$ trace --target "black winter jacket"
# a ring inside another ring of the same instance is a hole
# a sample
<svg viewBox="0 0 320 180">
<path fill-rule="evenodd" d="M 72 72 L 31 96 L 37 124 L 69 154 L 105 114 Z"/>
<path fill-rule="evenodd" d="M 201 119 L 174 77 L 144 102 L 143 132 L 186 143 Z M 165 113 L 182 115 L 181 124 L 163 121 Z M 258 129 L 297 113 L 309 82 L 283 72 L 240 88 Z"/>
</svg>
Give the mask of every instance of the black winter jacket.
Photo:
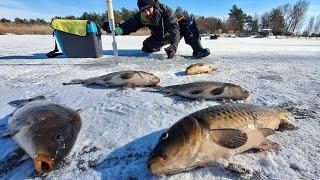
<svg viewBox="0 0 320 180">
<path fill-rule="evenodd" d="M 164 4 L 157 2 L 155 6 L 154 5 L 155 11 L 155 19 L 153 23 L 148 23 L 143 20 L 141 14 L 143 12 L 139 12 L 136 14 L 131 18 L 119 25 L 122 29 L 123 31 L 123 35 L 127 35 L 133 32 L 135 32 L 139 29 L 143 27 L 148 27 L 151 31 L 152 36 L 154 36 L 161 41 L 168 38 L 171 45 L 175 44 L 177 48 L 180 40 L 180 36 L 179 27 L 174 11 L 171 8 Z"/>
</svg>

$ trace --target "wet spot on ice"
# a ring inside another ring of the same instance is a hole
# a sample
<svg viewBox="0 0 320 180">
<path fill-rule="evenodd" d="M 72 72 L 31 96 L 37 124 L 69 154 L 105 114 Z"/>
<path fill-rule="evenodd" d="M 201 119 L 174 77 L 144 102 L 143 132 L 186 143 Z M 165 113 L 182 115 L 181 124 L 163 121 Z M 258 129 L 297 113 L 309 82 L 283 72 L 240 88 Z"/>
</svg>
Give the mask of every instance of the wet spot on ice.
<svg viewBox="0 0 320 180">
<path fill-rule="evenodd" d="M 300 169 L 297 164 L 291 163 L 290 166 L 290 168 L 294 170 L 294 171 L 298 171 L 299 173 Z"/>
<path fill-rule="evenodd" d="M 292 115 L 296 118 L 294 119 L 308 119 L 308 118 L 312 119 L 316 119 L 317 113 L 315 110 L 302 108 L 298 108 L 293 106 L 294 105 L 290 105 L 287 103 L 285 103 L 279 106 L 282 108 L 283 108 L 289 112 L 293 114 Z"/>
<path fill-rule="evenodd" d="M 258 77 L 258 79 L 262 79 L 276 81 L 283 81 L 282 77 L 281 77 L 278 75 L 262 75 Z"/>
</svg>

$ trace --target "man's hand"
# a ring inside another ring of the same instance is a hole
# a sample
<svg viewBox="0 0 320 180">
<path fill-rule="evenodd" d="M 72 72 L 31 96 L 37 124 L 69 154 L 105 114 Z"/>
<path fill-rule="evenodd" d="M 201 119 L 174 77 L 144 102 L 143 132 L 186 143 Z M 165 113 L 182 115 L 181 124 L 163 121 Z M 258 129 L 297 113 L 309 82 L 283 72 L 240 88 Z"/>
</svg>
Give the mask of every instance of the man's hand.
<svg viewBox="0 0 320 180">
<path fill-rule="evenodd" d="M 109 23 L 108 21 L 105 21 L 102 26 L 102 29 L 108 33 L 111 33 Z"/>
<path fill-rule="evenodd" d="M 110 29 L 110 26 L 108 21 L 105 21 L 102 26 L 102 29 L 108 33 L 112 33 Z M 115 27 L 115 34 L 118 35 L 122 35 L 123 33 L 123 32 L 122 28 L 118 27 Z"/>
<path fill-rule="evenodd" d="M 168 56 L 168 59 L 170 59 L 175 55 L 177 50 L 177 46 L 173 44 L 169 46 L 170 47 L 165 48 L 165 50 Z"/>
</svg>

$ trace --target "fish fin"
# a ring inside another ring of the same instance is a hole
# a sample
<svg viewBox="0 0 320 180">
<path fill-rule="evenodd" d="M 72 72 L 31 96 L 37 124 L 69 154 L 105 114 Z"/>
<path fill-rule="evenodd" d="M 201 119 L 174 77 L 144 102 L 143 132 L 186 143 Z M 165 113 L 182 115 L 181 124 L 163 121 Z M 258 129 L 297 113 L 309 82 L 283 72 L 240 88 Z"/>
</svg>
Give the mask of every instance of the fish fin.
<svg viewBox="0 0 320 180">
<path fill-rule="evenodd" d="M 0 136 L 1 138 L 5 139 L 10 138 L 17 134 L 19 131 L 20 130 L 14 130 L 8 131 L 10 130 L 3 132 L 2 132 Z"/>
<path fill-rule="evenodd" d="M 174 95 L 176 93 L 172 92 L 171 93 L 167 93 L 163 96 L 165 97 L 168 97 Z"/>
<path fill-rule="evenodd" d="M 204 91 L 202 90 L 193 90 L 189 92 L 189 94 L 194 95 L 200 94 Z"/>
<path fill-rule="evenodd" d="M 78 113 L 81 113 L 85 111 L 85 109 L 82 108 L 74 110 Z"/>
<path fill-rule="evenodd" d="M 223 87 L 218 87 L 220 88 L 216 88 L 211 91 L 211 94 L 215 96 L 219 95 L 223 93 L 225 88 Z"/>
<path fill-rule="evenodd" d="M 42 94 L 41 96 L 37 96 L 32 98 L 26 99 L 17 100 L 9 102 L 8 104 L 12 106 L 19 107 L 21 107 L 29 103 L 30 102 L 38 100 L 46 100 L 46 99 Z"/>
<path fill-rule="evenodd" d="M 232 99 L 224 98 L 220 100 L 223 102 L 221 103 L 229 104 L 234 102 Z"/>
<path fill-rule="evenodd" d="M 1 134 L 1 138 L 5 139 L 13 137 L 12 136 L 12 135 L 10 131 L 6 131 L 2 133 Z"/>
<path fill-rule="evenodd" d="M 237 174 L 242 175 L 249 174 L 251 173 L 249 169 L 247 169 L 239 164 L 229 163 L 225 168 L 230 171 Z"/>
<path fill-rule="evenodd" d="M 18 148 L 7 155 L 4 159 L 0 160 L 0 176 L 9 172 L 15 168 L 21 163 L 20 161 L 24 156 L 26 153 L 22 148 Z"/>
<path fill-rule="evenodd" d="M 285 121 L 281 123 L 280 124 L 278 129 L 281 130 L 298 130 L 299 128 L 290 122 L 289 121 Z"/>
<path fill-rule="evenodd" d="M 253 148 L 256 149 L 260 151 L 267 151 L 274 150 L 278 150 L 280 149 L 280 145 L 279 144 L 267 139 L 264 140 L 266 141 L 264 141 L 260 144 L 257 146 Z"/>
<path fill-rule="evenodd" d="M 163 88 L 164 87 L 159 86 L 155 86 L 153 87 L 149 87 L 142 90 L 142 92 L 161 92 Z"/>
<path fill-rule="evenodd" d="M 137 72 L 139 76 L 143 79 L 144 79 L 142 75 L 141 76 L 141 72 Z"/>
<path fill-rule="evenodd" d="M 111 87 L 111 83 L 110 82 L 106 82 L 102 84 L 98 84 L 106 88 L 110 88 Z M 88 85 L 89 85 L 89 84 L 88 83 Z"/>
<path fill-rule="evenodd" d="M 73 81 L 63 83 L 63 85 L 68 85 L 79 84 L 83 84 L 83 80 L 79 79 L 76 79 L 72 80 Z"/>
<path fill-rule="evenodd" d="M 248 138 L 246 133 L 244 131 L 237 129 L 210 129 L 210 133 L 212 138 L 214 142 L 224 147 L 230 148 L 232 149 L 237 148 L 243 145 L 247 142 Z"/>
<path fill-rule="evenodd" d="M 120 89 L 125 90 L 127 90 L 131 88 L 133 86 L 129 84 L 127 84 L 125 85 Z"/>
<path fill-rule="evenodd" d="M 93 80 L 84 80 L 79 84 L 81 84 L 85 86 L 96 85 L 102 85 L 98 83 L 97 83 Z M 105 84 L 107 84 L 106 82 Z"/>
<path fill-rule="evenodd" d="M 275 130 L 268 128 L 260 128 L 259 130 L 264 136 L 265 137 L 275 134 Z"/>
<path fill-rule="evenodd" d="M 137 72 L 126 72 L 128 73 L 124 73 L 120 75 L 121 79 L 129 79 L 133 77 L 136 73 Z"/>
</svg>

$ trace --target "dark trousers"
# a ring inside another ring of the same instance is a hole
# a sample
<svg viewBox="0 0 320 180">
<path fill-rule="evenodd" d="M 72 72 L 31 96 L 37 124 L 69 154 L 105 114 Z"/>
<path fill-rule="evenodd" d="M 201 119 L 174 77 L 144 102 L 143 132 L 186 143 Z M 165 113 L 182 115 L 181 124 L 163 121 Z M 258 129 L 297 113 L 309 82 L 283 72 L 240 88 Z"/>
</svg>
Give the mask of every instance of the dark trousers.
<svg viewBox="0 0 320 180">
<path fill-rule="evenodd" d="M 180 36 L 180 40 L 181 40 L 183 36 L 185 40 L 185 43 L 191 46 L 194 51 L 200 51 L 202 48 L 200 41 L 200 36 L 195 22 L 194 19 L 190 18 L 188 19 L 184 19 L 180 21 L 179 22 Z M 170 44 L 169 37 L 170 36 L 168 36 L 164 38 L 152 35 L 146 39 L 143 43 L 143 47 L 142 50 L 149 53 L 157 51 L 159 51 L 161 47 L 166 46 L 164 45 Z"/>
</svg>

